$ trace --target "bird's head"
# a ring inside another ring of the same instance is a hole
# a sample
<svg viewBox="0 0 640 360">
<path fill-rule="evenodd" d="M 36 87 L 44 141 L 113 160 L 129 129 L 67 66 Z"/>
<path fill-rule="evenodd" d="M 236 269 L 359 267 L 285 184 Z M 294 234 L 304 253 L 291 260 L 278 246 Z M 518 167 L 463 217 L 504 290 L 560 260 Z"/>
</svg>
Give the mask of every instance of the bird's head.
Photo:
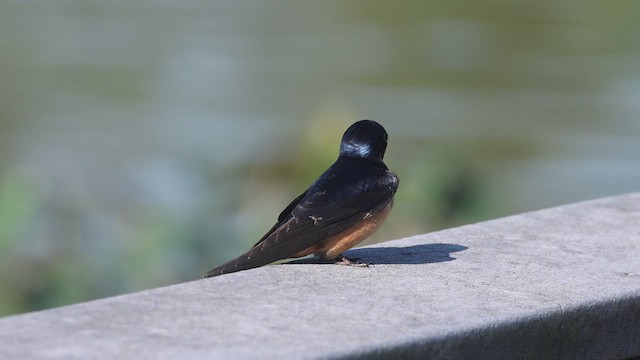
<svg viewBox="0 0 640 360">
<path fill-rule="evenodd" d="M 357 121 L 347 129 L 343 136 L 340 148 L 340 156 L 375 158 L 382 160 L 387 146 L 387 140 L 388 136 L 385 130 L 381 125 L 374 121 L 368 120 Z"/>
</svg>

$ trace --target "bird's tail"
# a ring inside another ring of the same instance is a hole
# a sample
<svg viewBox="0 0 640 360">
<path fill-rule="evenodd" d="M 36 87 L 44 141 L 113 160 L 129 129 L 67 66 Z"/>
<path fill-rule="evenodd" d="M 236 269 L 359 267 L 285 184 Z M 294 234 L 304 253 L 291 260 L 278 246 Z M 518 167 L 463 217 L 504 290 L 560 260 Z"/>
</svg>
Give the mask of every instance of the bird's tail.
<svg viewBox="0 0 640 360">
<path fill-rule="evenodd" d="M 233 265 L 229 263 L 225 263 L 225 264 L 210 270 L 203 275 L 204 278 L 207 278 L 225 274 L 228 273 L 239 271 L 243 270 L 241 269 L 235 269 L 230 265 Z"/>
<path fill-rule="evenodd" d="M 207 278 L 230 273 L 256 268 L 271 263 L 280 259 L 278 256 L 271 256 L 267 251 L 266 255 L 264 249 L 259 246 L 255 246 L 244 254 L 217 267 L 205 273 L 203 277 Z"/>
</svg>

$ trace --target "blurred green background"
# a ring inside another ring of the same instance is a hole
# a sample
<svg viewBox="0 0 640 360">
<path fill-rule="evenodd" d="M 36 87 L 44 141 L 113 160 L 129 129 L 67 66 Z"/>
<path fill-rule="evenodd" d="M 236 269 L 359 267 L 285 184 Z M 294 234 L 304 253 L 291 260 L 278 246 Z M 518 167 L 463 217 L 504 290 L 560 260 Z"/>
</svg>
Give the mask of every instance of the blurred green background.
<svg viewBox="0 0 640 360">
<path fill-rule="evenodd" d="M 394 239 L 468 223 L 576 201 L 639 190 L 640 177 L 640 2 L 634 1 L 288 1 L 111 1 L 1 0 L 0 9 L 0 316 L 40 309 L 199 278 L 203 272 L 246 250 L 272 225 L 280 211 L 336 158 L 341 133 L 355 120 L 370 118 L 386 126 L 390 139 L 385 162 L 402 178 L 395 207 L 384 227 L 369 242 Z"/>
</svg>

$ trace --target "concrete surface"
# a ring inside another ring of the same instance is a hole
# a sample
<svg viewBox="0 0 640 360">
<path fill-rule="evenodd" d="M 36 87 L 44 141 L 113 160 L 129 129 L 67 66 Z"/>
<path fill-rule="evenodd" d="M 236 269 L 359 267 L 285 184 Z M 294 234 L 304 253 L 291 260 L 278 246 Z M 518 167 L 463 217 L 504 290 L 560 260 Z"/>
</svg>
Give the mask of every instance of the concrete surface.
<svg viewBox="0 0 640 360">
<path fill-rule="evenodd" d="M 315 264 L 293 264 L 277 265 L 49 310 L 0 319 L 0 358 L 92 359 L 309 358 L 374 358 L 547 359 L 619 359 L 640 356 L 640 192 L 544 210 L 352 250 L 351 255 L 376 264 L 368 268 Z"/>
</svg>

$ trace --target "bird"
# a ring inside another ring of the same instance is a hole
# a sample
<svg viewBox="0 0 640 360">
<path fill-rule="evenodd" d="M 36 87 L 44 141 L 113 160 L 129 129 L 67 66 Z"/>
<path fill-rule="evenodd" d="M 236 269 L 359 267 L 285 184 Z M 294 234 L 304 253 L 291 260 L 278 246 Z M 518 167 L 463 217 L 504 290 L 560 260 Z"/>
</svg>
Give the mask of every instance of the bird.
<svg viewBox="0 0 640 360">
<path fill-rule="evenodd" d="M 393 205 L 393 198 L 399 186 L 399 177 L 389 170 L 383 161 L 387 145 L 388 135 L 383 126 L 373 120 L 361 120 L 352 124 L 345 132 L 341 140 L 338 159 L 301 194 L 297 197 L 281 212 L 275 225 L 251 248 L 243 254 L 205 273 L 204 278 L 256 268 L 283 259 L 304 257 L 313 254 L 324 260 L 347 265 L 363 264 L 356 260 L 345 257 L 342 253 L 365 239 L 378 229 L 389 213 Z"/>
</svg>

